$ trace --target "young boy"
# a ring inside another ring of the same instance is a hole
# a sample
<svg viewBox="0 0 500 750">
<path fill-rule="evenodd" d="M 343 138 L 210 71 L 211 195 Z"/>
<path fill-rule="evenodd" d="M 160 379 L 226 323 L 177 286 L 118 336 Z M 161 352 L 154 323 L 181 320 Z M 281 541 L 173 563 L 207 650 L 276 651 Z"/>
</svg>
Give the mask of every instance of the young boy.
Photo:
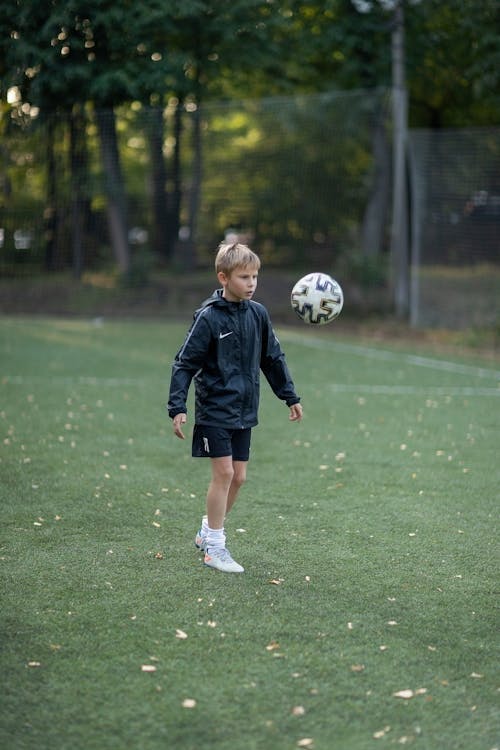
<svg viewBox="0 0 500 750">
<path fill-rule="evenodd" d="M 257 423 L 259 395 L 259 369 L 263 372 L 276 396 L 287 403 L 290 410 L 289 420 L 298 421 L 302 416 L 302 408 L 278 340 L 274 334 L 268 313 L 264 306 L 252 300 L 256 288 L 260 261 L 257 255 L 244 244 L 222 244 L 218 248 L 215 264 L 216 275 L 221 286 L 196 312 L 185 340 L 173 363 L 168 408 L 176 437 L 185 438 L 182 428 L 187 419 L 186 401 L 192 378 L 195 383 L 195 421 L 192 445 L 192 457 L 209 457 L 211 462 L 211 476 L 206 499 L 206 514 L 195 540 L 196 546 L 205 552 L 204 562 L 208 566 L 224 572 L 243 572 L 243 567 L 233 560 L 226 546 L 224 520 L 234 503 L 246 476 L 252 429 Z"/>
</svg>

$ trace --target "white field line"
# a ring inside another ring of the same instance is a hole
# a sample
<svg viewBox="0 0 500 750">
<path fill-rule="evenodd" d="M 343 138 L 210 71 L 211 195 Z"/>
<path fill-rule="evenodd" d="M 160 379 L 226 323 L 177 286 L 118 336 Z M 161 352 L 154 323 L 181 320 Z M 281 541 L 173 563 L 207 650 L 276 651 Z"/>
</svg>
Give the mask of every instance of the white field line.
<svg viewBox="0 0 500 750">
<path fill-rule="evenodd" d="M 447 387 L 435 386 L 424 387 L 408 385 L 383 385 L 361 384 L 356 385 L 338 384 L 333 383 L 329 385 L 331 392 L 340 393 L 371 394 L 376 395 L 410 395 L 437 396 L 467 396 L 471 397 L 478 396 L 500 396 L 500 388 L 490 387 L 477 387 L 469 386 L 459 387 L 451 386 Z"/>
<path fill-rule="evenodd" d="M 55 385 L 67 385 L 100 386 L 108 386 L 112 387 L 119 386 L 126 386 L 143 387 L 148 386 L 153 382 L 159 382 L 159 381 L 143 378 L 103 378 L 95 376 L 56 376 L 8 375 L 0 376 L 0 384 L 21 385 L 32 385 L 52 383 Z M 164 382 L 168 382 L 166 378 Z"/>
<path fill-rule="evenodd" d="M 385 350 L 366 346 L 334 341 L 327 341 L 312 337 L 301 336 L 288 331 L 282 336 L 286 340 L 310 348 L 322 349 L 351 354 L 365 358 L 396 362 L 416 367 L 422 367 L 472 377 L 500 381 L 500 374 L 499 370 L 466 365 L 449 361 Z M 500 396 L 500 382 L 494 387 L 456 386 L 424 386 L 385 384 L 378 385 L 370 384 L 351 384 L 331 383 L 329 387 L 336 392 L 367 393 L 385 395 L 419 395 L 417 394 L 460 396 Z M 0 384 L 21 385 L 32 385 L 50 383 L 57 385 L 112 387 L 148 387 L 154 382 L 168 386 L 168 377 L 163 381 L 146 378 L 127 378 L 113 377 L 103 378 L 95 376 L 59 376 L 5 375 L 0 377 Z"/>
<path fill-rule="evenodd" d="M 347 353 L 366 358 L 397 362 L 409 365 L 449 372 L 462 375 L 500 380 L 500 370 L 466 365 L 454 362 L 415 355 L 396 352 L 359 345 L 350 344 L 334 341 L 326 341 L 311 337 L 297 336 L 288 332 L 282 336 L 288 341 L 311 348 L 330 349 L 334 351 Z"/>
<path fill-rule="evenodd" d="M 430 386 L 371 384 L 346 384 L 333 382 L 327 385 L 331 392 L 382 395 L 413 395 L 436 396 L 456 396 L 483 397 L 500 396 L 500 387 L 448 386 Z M 64 385 L 70 386 L 113 387 L 134 387 L 143 388 L 161 384 L 167 389 L 167 380 L 161 381 L 156 379 L 138 378 L 102 378 L 96 377 L 42 376 L 5 375 L 0 380 L 0 385 L 34 386 L 44 384 Z"/>
</svg>

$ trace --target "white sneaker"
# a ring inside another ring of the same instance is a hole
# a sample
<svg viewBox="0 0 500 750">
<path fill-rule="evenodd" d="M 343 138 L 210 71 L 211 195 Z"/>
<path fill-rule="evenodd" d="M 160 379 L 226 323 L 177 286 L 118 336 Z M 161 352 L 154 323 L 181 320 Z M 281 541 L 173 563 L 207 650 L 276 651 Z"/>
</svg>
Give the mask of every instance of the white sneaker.
<svg viewBox="0 0 500 750">
<path fill-rule="evenodd" d="M 229 552 L 226 548 L 212 548 L 206 550 L 204 561 L 205 565 L 214 568 L 223 572 L 239 573 L 244 572 L 244 568 L 233 560 Z"/>
<path fill-rule="evenodd" d="M 196 548 L 204 552 L 206 551 L 206 542 L 207 536 L 202 533 L 202 529 L 200 529 L 197 534 L 196 534 L 194 543 Z"/>
</svg>

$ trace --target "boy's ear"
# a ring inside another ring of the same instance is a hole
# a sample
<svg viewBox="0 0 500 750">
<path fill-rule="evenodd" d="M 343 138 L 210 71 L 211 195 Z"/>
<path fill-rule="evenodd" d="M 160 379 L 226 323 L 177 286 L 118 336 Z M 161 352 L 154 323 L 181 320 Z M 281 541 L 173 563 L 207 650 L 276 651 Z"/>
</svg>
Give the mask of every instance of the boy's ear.
<svg viewBox="0 0 500 750">
<path fill-rule="evenodd" d="M 219 282 L 222 286 L 226 285 L 228 281 L 228 277 L 223 271 L 219 271 L 217 274 L 217 278 Z"/>
</svg>

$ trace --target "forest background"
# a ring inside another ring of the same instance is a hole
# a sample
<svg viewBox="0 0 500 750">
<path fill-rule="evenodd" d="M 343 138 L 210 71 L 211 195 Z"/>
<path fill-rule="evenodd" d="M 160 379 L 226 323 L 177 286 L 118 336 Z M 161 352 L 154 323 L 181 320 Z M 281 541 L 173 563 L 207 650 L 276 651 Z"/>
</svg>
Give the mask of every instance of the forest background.
<svg viewBox="0 0 500 750">
<path fill-rule="evenodd" d="M 5 0 L 0 10 L 0 269 L 5 312 L 31 279 L 69 273 L 79 286 L 141 286 L 181 272 L 208 268 L 209 253 L 224 236 L 247 237 L 263 255 L 267 266 L 293 275 L 313 262 L 358 285 L 351 297 L 409 315 L 415 262 L 428 294 L 425 304 L 419 287 L 419 315 L 443 294 L 443 268 L 452 265 L 466 270 L 450 284 L 459 299 L 472 277 L 481 279 L 473 298 L 479 299 L 486 283 L 492 300 L 497 293 L 500 215 L 500 44 L 500 6 L 496 0 L 326 0 L 322 2 L 251 0 L 108 2 Z M 405 297 L 401 306 L 391 293 L 398 272 L 394 249 L 394 198 L 403 194 L 394 182 L 395 102 L 400 92 L 408 134 L 404 145 L 409 197 L 397 211 L 408 215 L 403 262 Z M 488 303 L 487 324 L 496 324 L 495 304 Z M 424 264 L 435 264 L 434 279 L 422 276 Z"/>
</svg>

